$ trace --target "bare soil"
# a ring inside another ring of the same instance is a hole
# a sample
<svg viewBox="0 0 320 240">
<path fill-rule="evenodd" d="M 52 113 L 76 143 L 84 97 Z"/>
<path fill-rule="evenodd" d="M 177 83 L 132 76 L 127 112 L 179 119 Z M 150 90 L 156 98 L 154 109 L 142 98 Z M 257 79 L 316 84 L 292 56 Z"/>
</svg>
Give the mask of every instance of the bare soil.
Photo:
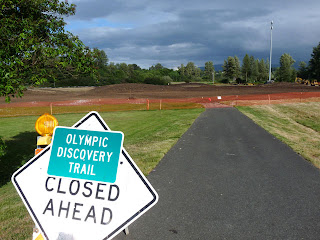
<svg viewBox="0 0 320 240">
<path fill-rule="evenodd" d="M 135 99 L 139 98 L 158 99 L 170 99 L 193 98 L 238 95 L 255 95 L 281 93 L 300 92 L 320 92 L 320 87 L 301 85 L 303 84 L 289 83 L 281 83 L 265 84 L 254 86 L 226 85 L 218 86 L 194 83 L 188 84 L 176 84 L 163 86 L 144 84 L 120 84 L 98 87 L 83 87 L 61 88 L 30 88 L 25 91 L 23 98 L 12 98 L 11 103 L 38 102 L 49 102 L 73 100 L 94 99 L 104 99 L 108 98 L 117 99 Z M 4 98 L 0 97 L 0 103 L 4 103 Z"/>
</svg>

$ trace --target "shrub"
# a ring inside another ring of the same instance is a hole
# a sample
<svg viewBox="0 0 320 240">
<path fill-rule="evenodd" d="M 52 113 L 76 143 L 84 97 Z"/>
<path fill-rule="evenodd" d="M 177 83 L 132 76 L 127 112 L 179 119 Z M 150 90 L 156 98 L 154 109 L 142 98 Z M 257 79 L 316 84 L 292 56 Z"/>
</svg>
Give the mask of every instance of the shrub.
<svg viewBox="0 0 320 240">
<path fill-rule="evenodd" d="M 236 80 L 237 84 L 241 84 L 245 83 L 245 80 L 241 79 L 242 78 L 237 78 Z"/>
<path fill-rule="evenodd" d="M 221 81 L 221 83 L 230 83 L 229 79 L 227 78 L 223 78 Z"/>
<path fill-rule="evenodd" d="M 167 86 L 167 84 L 172 82 L 174 80 L 169 76 L 163 76 L 162 78 L 161 76 L 161 81 L 162 79 L 165 83 Z"/>
<path fill-rule="evenodd" d="M 200 82 L 204 80 L 200 77 L 194 77 L 194 79 L 192 79 L 196 82 Z"/>
<path fill-rule="evenodd" d="M 161 85 L 165 85 L 167 84 L 166 81 L 161 78 L 157 76 L 153 77 L 149 77 L 145 78 L 144 83 L 147 84 Z"/>
</svg>

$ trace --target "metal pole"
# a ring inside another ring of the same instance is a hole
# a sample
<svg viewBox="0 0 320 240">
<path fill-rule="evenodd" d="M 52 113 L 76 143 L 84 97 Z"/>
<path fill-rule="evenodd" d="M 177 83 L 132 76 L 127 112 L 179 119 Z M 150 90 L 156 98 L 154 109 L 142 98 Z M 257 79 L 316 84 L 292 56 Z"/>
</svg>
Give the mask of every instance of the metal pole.
<svg viewBox="0 0 320 240">
<path fill-rule="evenodd" d="M 269 71 L 269 83 L 271 80 L 271 67 L 272 53 L 272 33 L 273 25 L 273 21 L 271 21 L 271 31 L 270 46 L 270 56 Z"/>
</svg>

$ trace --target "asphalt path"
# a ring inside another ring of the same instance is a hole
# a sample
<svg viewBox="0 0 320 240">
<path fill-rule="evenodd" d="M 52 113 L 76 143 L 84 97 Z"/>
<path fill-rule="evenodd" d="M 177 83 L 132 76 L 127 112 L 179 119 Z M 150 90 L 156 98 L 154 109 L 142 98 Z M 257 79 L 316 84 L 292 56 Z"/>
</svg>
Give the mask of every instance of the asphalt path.
<svg viewBox="0 0 320 240">
<path fill-rule="evenodd" d="M 166 239 L 320 239 L 320 172 L 286 145 L 278 140 L 234 108 L 224 109 L 208 109 L 200 116 L 172 149 L 165 156 L 148 178 L 159 195 L 159 202 L 150 210 L 129 227 L 130 234 L 126 236 L 121 232 L 115 239 L 136 240 Z"/>
</svg>

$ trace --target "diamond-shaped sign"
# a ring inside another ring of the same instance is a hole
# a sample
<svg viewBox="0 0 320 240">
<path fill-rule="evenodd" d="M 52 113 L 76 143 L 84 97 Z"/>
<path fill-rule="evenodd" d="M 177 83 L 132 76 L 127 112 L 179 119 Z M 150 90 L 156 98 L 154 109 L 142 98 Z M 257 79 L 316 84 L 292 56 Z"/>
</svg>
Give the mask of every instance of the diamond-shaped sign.
<svg viewBox="0 0 320 240">
<path fill-rule="evenodd" d="M 128 154 L 123 147 L 120 155 L 115 182 L 104 182 L 79 178 L 73 178 L 56 175 L 48 175 L 47 171 L 53 146 L 49 145 L 40 153 L 29 161 L 12 175 L 12 181 L 35 223 L 39 226 L 44 238 L 49 239 L 71 239 L 75 240 L 88 239 L 110 239 L 114 237 L 158 202 L 158 196 L 156 192 Z M 111 131 L 97 112 L 91 112 L 73 126 L 74 128 L 93 131 Z"/>
</svg>

